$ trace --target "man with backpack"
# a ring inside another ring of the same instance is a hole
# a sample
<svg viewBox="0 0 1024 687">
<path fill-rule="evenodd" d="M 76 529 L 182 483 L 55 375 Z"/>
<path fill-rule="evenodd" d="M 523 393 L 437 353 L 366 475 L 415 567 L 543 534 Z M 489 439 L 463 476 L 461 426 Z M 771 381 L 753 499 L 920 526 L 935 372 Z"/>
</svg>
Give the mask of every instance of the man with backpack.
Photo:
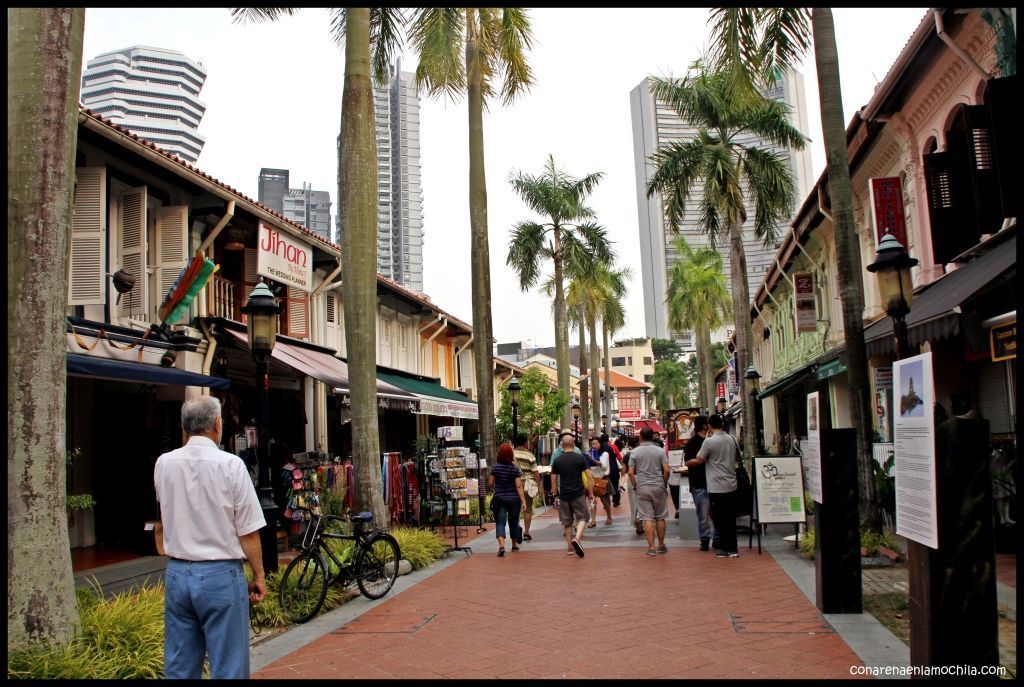
<svg viewBox="0 0 1024 687">
<path fill-rule="evenodd" d="M 708 491 L 710 497 L 712 518 L 720 541 L 721 549 L 714 554 L 716 558 L 739 558 L 736 535 L 736 496 L 737 486 L 736 469 L 738 453 L 737 441 L 724 431 L 724 422 L 720 415 L 714 414 L 707 419 L 711 432 L 701 446 L 694 461 L 699 464 L 704 464 Z"/>
</svg>

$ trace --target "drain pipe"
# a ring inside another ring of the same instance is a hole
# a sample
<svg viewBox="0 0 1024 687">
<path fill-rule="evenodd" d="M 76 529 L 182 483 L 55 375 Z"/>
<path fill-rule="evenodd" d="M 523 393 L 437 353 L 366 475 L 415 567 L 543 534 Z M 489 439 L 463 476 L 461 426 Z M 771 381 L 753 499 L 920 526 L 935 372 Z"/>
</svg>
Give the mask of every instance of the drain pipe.
<svg viewBox="0 0 1024 687">
<path fill-rule="evenodd" d="M 202 375 L 209 376 L 217 347 L 218 343 L 216 338 L 212 336 L 212 328 L 204 318 L 199 318 L 199 323 L 202 330 L 207 341 L 207 351 L 203 362 L 202 371 Z M 201 387 L 201 395 L 209 395 L 209 387 Z"/>
<path fill-rule="evenodd" d="M 447 318 L 440 314 L 437 319 L 418 329 L 416 334 L 420 334 L 423 332 L 429 327 L 437 323 L 443 323 L 426 341 L 421 342 L 420 357 L 420 372 L 422 375 L 422 368 L 424 367 L 423 356 L 424 349 L 426 345 L 431 343 L 440 333 L 446 329 L 447 325 Z"/>
<path fill-rule="evenodd" d="M 967 64 L 974 68 L 981 76 L 987 80 L 992 78 L 992 75 L 982 68 L 966 51 L 956 44 L 950 36 L 945 32 L 942 17 L 942 9 L 935 8 L 932 10 L 934 18 L 936 33 L 939 38 L 959 57 Z"/>
</svg>

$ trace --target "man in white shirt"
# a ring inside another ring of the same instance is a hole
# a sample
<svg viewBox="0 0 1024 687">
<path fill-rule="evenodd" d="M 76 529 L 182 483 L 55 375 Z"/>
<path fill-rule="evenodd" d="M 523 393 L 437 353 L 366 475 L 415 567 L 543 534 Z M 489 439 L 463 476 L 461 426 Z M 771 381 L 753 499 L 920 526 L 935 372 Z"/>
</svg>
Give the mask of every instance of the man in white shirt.
<svg viewBox="0 0 1024 687">
<path fill-rule="evenodd" d="M 187 440 L 185 446 L 160 456 L 155 464 L 154 481 L 162 517 L 155 533 L 169 559 L 165 575 L 165 678 L 201 679 L 204 655 L 208 655 L 211 679 L 249 679 L 248 601 L 261 602 L 266 592 L 259 531 L 266 523 L 252 481 L 241 458 L 218 449 L 223 429 L 220 401 L 216 397 L 204 396 L 184 402 L 182 409 L 182 427 Z M 247 584 L 242 564 L 243 557 L 247 559 L 254 573 L 252 582 Z"/>
</svg>

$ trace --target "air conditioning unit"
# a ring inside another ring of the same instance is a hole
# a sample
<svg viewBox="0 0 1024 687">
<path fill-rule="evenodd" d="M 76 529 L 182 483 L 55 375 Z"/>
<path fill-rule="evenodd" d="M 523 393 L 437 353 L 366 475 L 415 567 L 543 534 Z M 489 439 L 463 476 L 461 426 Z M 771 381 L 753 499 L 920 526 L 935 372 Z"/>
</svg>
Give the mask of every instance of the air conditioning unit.
<svg viewBox="0 0 1024 687">
<path fill-rule="evenodd" d="M 458 391 L 467 395 L 471 399 L 475 400 L 474 389 L 470 387 L 463 388 L 459 388 Z"/>
</svg>

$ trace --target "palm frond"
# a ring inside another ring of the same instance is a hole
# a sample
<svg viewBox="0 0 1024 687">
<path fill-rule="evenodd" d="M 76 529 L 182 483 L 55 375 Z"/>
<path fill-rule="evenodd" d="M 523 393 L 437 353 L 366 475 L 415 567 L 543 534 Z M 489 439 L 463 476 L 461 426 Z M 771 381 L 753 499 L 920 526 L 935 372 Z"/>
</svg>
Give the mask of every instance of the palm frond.
<svg viewBox="0 0 1024 687">
<path fill-rule="evenodd" d="M 781 73 L 796 66 L 811 45 L 811 18 L 809 9 L 802 7 L 766 7 L 755 10 L 756 22 L 763 30 L 756 60 L 764 86 L 781 77 Z"/>
<path fill-rule="evenodd" d="M 726 92 L 729 96 L 733 96 L 756 92 L 761 56 L 757 26 L 758 12 L 756 8 L 738 7 L 712 8 L 708 23 L 711 27 L 710 44 L 710 67 L 717 72 L 729 68 Z"/>
<path fill-rule="evenodd" d="M 501 93 L 504 104 L 509 104 L 520 94 L 528 90 L 534 83 L 530 67 L 526 59 L 526 52 L 532 47 L 532 31 L 526 8 L 507 8 L 502 9 L 500 28 L 497 34 L 498 53 L 503 73 Z"/>
<path fill-rule="evenodd" d="M 597 223 L 587 222 L 576 226 L 575 231 L 583 241 L 587 250 L 591 253 L 594 259 L 605 265 L 613 263 L 616 257 L 616 253 L 608 239 L 606 229 Z"/>
<path fill-rule="evenodd" d="M 737 121 L 738 127 L 751 132 L 768 142 L 782 146 L 802 150 L 809 140 L 789 122 L 789 106 L 781 101 L 762 99 L 753 106 L 746 109 Z"/>
<path fill-rule="evenodd" d="M 232 8 L 230 11 L 233 23 L 258 23 L 266 21 L 275 21 L 285 16 L 293 16 L 298 10 L 297 8 L 279 7 L 257 7 L 255 8 Z"/>
<path fill-rule="evenodd" d="M 666 216 L 673 230 L 677 230 L 684 217 L 686 208 L 694 185 L 705 173 L 704 157 L 707 142 L 700 138 L 683 141 L 677 141 L 660 148 L 650 157 L 655 171 L 648 183 L 646 192 L 648 199 L 656 193 L 661 194 Z"/>
<path fill-rule="evenodd" d="M 514 225 L 507 255 L 506 264 L 514 270 L 518 276 L 521 289 L 525 291 L 533 287 L 539 278 L 541 261 L 545 258 L 550 256 L 546 250 L 544 238 L 545 230 L 542 225 L 532 222 L 521 222 Z"/>
<path fill-rule="evenodd" d="M 464 10 L 457 8 L 418 8 L 408 23 L 410 40 L 420 56 L 416 71 L 417 86 L 422 86 L 432 97 L 442 93 L 456 100 L 466 89 L 466 70 L 464 61 L 466 22 Z"/>
<path fill-rule="evenodd" d="M 752 146 L 743 146 L 743 170 L 750 194 L 754 202 L 755 214 L 754 228 L 756 237 L 762 240 L 766 248 L 774 247 L 777 227 L 791 216 L 796 197 L 795 185 L 785 157 L 781 153 Z"/>
<path fill-rule="evenodd" d="M 371 8 L 370 19 L 370 43 L 372 54 L 372 71 L 375 82 L 379 85 L 387 84 L 390 74 L 390 70 L 396 54 L 401 52 L 402 42 L 402 33 L 405 27 L 406 19 L 402 9 L 391 7 L 378 7 Z"/>
<path fill-rule="evenodd" d="M 718 128 L 719 124 L 728 117 L 732 104 L 723 97 L 723 90 L 714 78 L 706 70 L 698 68 L 692 71 L 683 80 L 654 78 L 652 82 L 651 91 L 654 96 L 671 107 L 684 120 L 699 128 Z"/>
</svg>

